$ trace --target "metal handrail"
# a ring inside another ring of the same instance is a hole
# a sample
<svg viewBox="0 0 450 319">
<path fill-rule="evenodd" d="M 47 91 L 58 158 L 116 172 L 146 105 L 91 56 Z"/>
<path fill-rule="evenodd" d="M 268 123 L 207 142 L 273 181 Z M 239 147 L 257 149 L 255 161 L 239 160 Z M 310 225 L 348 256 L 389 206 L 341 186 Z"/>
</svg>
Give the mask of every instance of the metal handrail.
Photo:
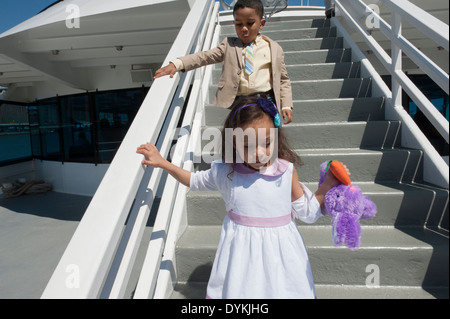
<svg viewBox="0 0 450 319">
<path fill-rule="evenodd" d="M 368 6 L 360 0 L 350 2 L 355 10 L 355 4 L 359 6 L 367 17 L 370 15 L 379 22 L 380 29 L 391 41 L 392 53 L 392 59 L 371 35 L 347 10 L 346 1 L 340 0 L 336 0 L 336 7 L 337 15 L 343 17 L 352 24 L 384 66 L 389 71 L 392 76 L 392 86 L 393 100 L 396 106 L 401 106 L 401 90 L 404 89 L 425 115 L 448 143 L 449 141 L 449 123 L 445 118 L 423 94 L 401 69 L 401 55 L 403 51 L 432 79 L 448 94 L 449 80 L 448 74 L 439 67 L 406 39 L 401 35 L 401 24 L 400 17 L 402 17 L 430 38 L 438 42 L 437 43 L 448 51 L 449 34 L 448 25 L 435 18 L 423 10 L 407 1 L 403 0 L 399 0 L 394 3 L 392 0 L 383 0 L 384 3 L 392 8 L 392 19 L 394 27 L 389 26 L 381 17 Z M 427 27 L 429 22 L 434 28 Z M 420 20 L 427 21 L 427 25 L 423 22 Z"/>
<path fill-rule="evenodd" d="M 181 78 L 177 73 L 173 78 L 165 77 L 154 82 L 102 181 L 54 272 L 41 298 L 96 298 L 100 296 L 102 286 L 106 278 L 117 247 L 121 238 L 122 231 L 146 169 L 141 164 L 142 157 L 136 154 L 137 143 L 148 141 L 152 143 L 156 143 Z M 191 52 L 208 12 L 207 8 L 214 0 L 196 0 L 169 52 L 164 64 L 168 64 L 171 59 L 178 56 L 183 56 Z M 158 182 L 153 189 L 149 189 L 148 199 L 156 191 Z M 148 211 L 151 207 L 151 203 L 141 203 Z"/>
<path fill-rule="evenodd" d="M 136 288 L 134 295 L 134 299 L 144 299 L 153 298 L 154 292 L 157 282 L 163 254 L 167 240 L 172 215 L 179 210 L 174 208 L 176 200 L 180 198 L 178 193 L 179 183 L 174 177 L 168 176 L 164 189 L 163 194 L 153 229 L 146 255 Z M 198 105 L 202 103 L 201 98 L 201 91 L 198 86 L 203 82 L 203 77 L 204 69 L 200 68 L 194 72 L 188 72 L 194 79 L 188 103 L 186 107 L 185 115 L 181 124 L 181 129 L 179 135 L 172 157 L 172 164 L 183 167 L 185 159 L 185 155 L 189 140 L 193 119 L 197 109 Z M 212 33 L 216 25 L 217 14 L 219 9 L 219 4 L 210 7 L 209 12 L 195 51 L 204 51 L 211 41 Z"/>
<path fill-rule="evenodd" d="M 398 17 L 393 18 L 394 23 L 392 27 L 388 25 L 368 6 L 360 0 L 354 1 L 336 0 L 336 18 L 332 18 L 332 23 L 352 48 L 352 54 L 356 55 L 356 59 L 361 59 L 369 75 L 374 77 L 376 85 L 373 90 L 387 97 L 385 110 L 387 119 L 402 121 L 402 130 L 401 143 L 403 147 L 423 149 L 423 180 L 447 189 L 449 185 L 449 173 L 447 164 L 402 106 L 401 97 L 401 88 L 405 90 L 419 107 L 429 111 L 428 115 L 432 120 L 433 125 L 440 121 L 441 134 L 445 136 L 448 144 L 448 122 L 406 75 L 401 69 L 401 54 L 403 47 L 397 47 L 398 43 L 403 41 Z M 393 77 L 393 90 L 389 89 L 376 71 L 371 65 L 339 21 L 339 19 L 345 20 L 349 26 L 354 28 Z M 379 22 L 381 31 L 388 34 L 392 44 L 393 53 L 391 58 L 371 34 L 357 21 L 370 15 Z M 421 9 L 414 6 L 415 15 L 419 14 L 426 21 L 433 20 L 433 25 L 440 27 L 436 30 L 426 32 L 441 33 L 441 36 L 428 36 L 447 43 L 441 43 L 443 48 L 448 46 L 448 26 L 443 29 L 444 24 Z M 439 77 L 440 70 L 424 59 L 419 67 L 432 78 Z M 407 1 L 409 5 L 405 5 L 406 11 L 412 14 L 411 9 L 412 4 Z M 387 4 L 392 3 L 392 0 L 382 0 Z M 403 12 L 402 16 L 407 19 L 408 15 Z M 401 7 L 395 6 L 395 10 L 401 10 Z M 448 74 L 446 79 L 448 87 Z M 422 68 L 425 63 L 427 67 Z M 393 34 L 389 30 L 394 30 Z"/>
</svg>

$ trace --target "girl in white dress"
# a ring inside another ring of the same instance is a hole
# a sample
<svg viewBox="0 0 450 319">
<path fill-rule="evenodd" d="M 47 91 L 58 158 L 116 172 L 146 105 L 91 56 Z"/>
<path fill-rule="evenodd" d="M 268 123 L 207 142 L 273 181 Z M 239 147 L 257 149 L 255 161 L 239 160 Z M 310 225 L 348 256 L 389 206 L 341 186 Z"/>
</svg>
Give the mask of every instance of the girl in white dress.
<svg viewBox="0 0 450 319">
<path fill-rule="evenodd" d="M 305 245 L 293 218 L 312 224 L 320 217 L 325 194 L 330 189 L 340 183 L 330 172 L 315 194 L 300 182 L 294 164 L 301 165 L 300 158 L 288 145 L 282 130 L 277 109 L 270 99 L 262 99 L 255 96 L 249 96 L 237 101 L 226 120 L 222 132 L 222 160 L 213 162 L 209 170 L 194 172 L 184 170 L 163 159 L 154 145 L 148 143 L 140 146 L 136 152 L 144 155 L 143 164 L 154 167 L 161 167 L 183 184 L 194 190 L 219 190 L 225 202 L 227 214 L 223 222 L 219 243 L 207 288 L 207 298 L 219 299 L 250 298 L 315 298 L 313 278 Z"/>
</svg>

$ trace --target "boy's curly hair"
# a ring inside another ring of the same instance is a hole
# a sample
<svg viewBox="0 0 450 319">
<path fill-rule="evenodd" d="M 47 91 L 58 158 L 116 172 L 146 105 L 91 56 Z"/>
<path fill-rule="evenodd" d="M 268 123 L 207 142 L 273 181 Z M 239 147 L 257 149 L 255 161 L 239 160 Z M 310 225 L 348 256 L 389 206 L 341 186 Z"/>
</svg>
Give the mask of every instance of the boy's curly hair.
<svg viewBox="0 0 450 319">
<path fill-rule="evenodd" d="M 250 8 L 255 9 L 257 14 L 262 18 L 264 17 L 264 7 L 261 1 L 262 0 L 238 0 L 234 6 L 233 11 L 233 16 L 236 11 L 237 10 L 243 8 Z"/>
</svg>

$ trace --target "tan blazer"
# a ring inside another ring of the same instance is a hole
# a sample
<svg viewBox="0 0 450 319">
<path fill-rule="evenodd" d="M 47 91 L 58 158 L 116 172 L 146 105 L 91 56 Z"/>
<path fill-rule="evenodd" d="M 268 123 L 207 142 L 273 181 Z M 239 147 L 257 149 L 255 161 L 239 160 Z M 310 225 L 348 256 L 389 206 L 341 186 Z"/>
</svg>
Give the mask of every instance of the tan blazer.
<svg viewBox="0 0 450 319">
<path fill-rule="evenodd" d="M 218 84 L 218 88 L 214 102 L 214 104 L 224 108 L 230 107 L 235 100 L 238 90 L 241 72 L 244 72 L 244 66 L 242 60 L 242 53 L 243 45 L 240 39 L 236 37 L 228 37 L 223 40 L 218 47 L 207 51 L 200 52 L 179 58 L 184 64 L 185 71 L 189 71 L 196 68 L 207 65 L 224 62 L 221 77 Z M 272 85 L 277 106 L 280 112 L 283 107 L 293 107 L 291 85 L 285 65 L 284 60 L 284 52 L 279 44 L 267 37 L 263 35 L 263 38 L 269 42 L 271 50 L 272 68 Z"/>
</svg>

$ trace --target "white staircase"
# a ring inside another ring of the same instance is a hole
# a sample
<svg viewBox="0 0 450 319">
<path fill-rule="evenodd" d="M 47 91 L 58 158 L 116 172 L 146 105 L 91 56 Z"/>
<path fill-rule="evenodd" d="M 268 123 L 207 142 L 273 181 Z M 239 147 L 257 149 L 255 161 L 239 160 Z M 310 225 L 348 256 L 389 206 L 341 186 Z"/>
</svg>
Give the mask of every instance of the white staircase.
<svg viewBox="0 0 450 319">
<path fill-rule="evenodd" d="M 330 217 L 323 217 L 314 225 L 298 225 L 305 240 L 311 261 L 318 298 L 448 298 L 449 251 L 448 242 L 448 169 L 431 145 L 417 130 L 414 123 L 398 102 L 398 90 L 390 91 L 337 20 L 306 19 L 304 15 L 313 11 L 300 11 L 299 15 L 288 13 L 267 23 L 263 33 L 278 41 L 285 51 L 285 60 L 292 83 L 294 100 L 294 121 L 285 127 L 291 143 L 306 164 L 299 169 L 299 178 L 315 192 L 319 176 L 319 165 L 326 160 L 335 159 L 345 162 L 352 172 L 352 181 L 374 200 L 378 207 L 378 213 L 374 219 L 362 221 L 362 246 L 356 251 L 333 247 L 331 239 Z M 222 199 L 217 192 L 191 192 L 168 176 L 166 180 L 159 169 L 143 169 L 135 150 L 139 143 L 147 141 L 157 144 L 165 157 L 174 143 L 172 129 L 182 127 L 170 160 L 188 170 L 207 169 L 210 165 L 202 160 L 202 146 L 210 141 L 200 139 L 202 131 L 209 127 L 220 127 L 228 111 L 210 105 L 220 74 L 220 66 L 215 65 L 171 78 L 165 77 L 154 82 L 143 104 L 44 292 L 43 298 L 204 298 L 208 279 L 218 240 L 222 221 L 226 213 Z M 218 6 L 211 0 L 196 0 L 164 64 L 173 58 L 213 47 L 226 35 L 235 35 L 228 13 L 217 14 Z M 439 118 L 434 123 L 448 140 L 448 129 Z M 67 286 L 67 280 L 74 277 L 79 281 L 79 290 Z M 437 39 L 446 42 L 443 47 L 448 51 L 448 25 L 447 35 Z M 408 8 L 406 14 L 417 14 Z M 337 5 L 348 1 L 336 0 Z M 67 272 L 74 267 L 78 272 Z M 147 236 L 148 225 L 152 234 Z"/>
<path fill-rule="evenodd" d="M 280 43 L 285 52 L 285 60 L 292 83 L 294 101 L 294 122 L 285 126 L 292 147 L 296 149 L 305 165 L 298 169 L 300 180 L 304 182 L 313 190 L 317 189 L 320 164 L 329 159 L 337 159 L 347 164 L 352 173 L 352 181 L 374 200 L 378 207 L 378 213 L 374 219 L 362 221 L 362 246 L 356 251 L 333 247 L 331 236 L 330 217 L 323 217 L 314 225 L 298 224 L 308 249 L 316 285 L 318 298 L 439 298 L 448 296 L 448 238 L 434 231 L 423 228 L 427 220 L 429 227 L 438 221 L 446 210 L 448 215 L 448 190 L 423 184 L 421 179 L 422 151 L 402 148 L 400 144 L 402 122 L 385 120 L 385 98 L 374 96 L 371 91 L 372 78 L 361 78 L 360 62 L 352 60 L 352 50 L 343 47 L 343 38 L 337 37 L 336 28 L 330 26 L 329 20 L 317 19 L 300 21 L 267 23 L 263 33 Z M 226 213 L 224 204 L 218 192 L 189 192 L 187 196 L 187 226 L 176 247 L 176 263 L 177 285 L 171 298 L 205 298 L 206 286 L 219 238 L 221 223 Z M 212 106 L 207 106 L 205 111 L 206 127 L 216 126 L 220 127 L 228 111 Z M 221 68 L 217 66 L 214 71 L 211 93 L 215 91 Z M 233 26 L 223 26 L 221 37 L 234 34 Z M 200 163 L 196 169 L 208 169 L 209 163 Z M 211 141 L 205 140 L 203 146 Z"/>
</svg>

